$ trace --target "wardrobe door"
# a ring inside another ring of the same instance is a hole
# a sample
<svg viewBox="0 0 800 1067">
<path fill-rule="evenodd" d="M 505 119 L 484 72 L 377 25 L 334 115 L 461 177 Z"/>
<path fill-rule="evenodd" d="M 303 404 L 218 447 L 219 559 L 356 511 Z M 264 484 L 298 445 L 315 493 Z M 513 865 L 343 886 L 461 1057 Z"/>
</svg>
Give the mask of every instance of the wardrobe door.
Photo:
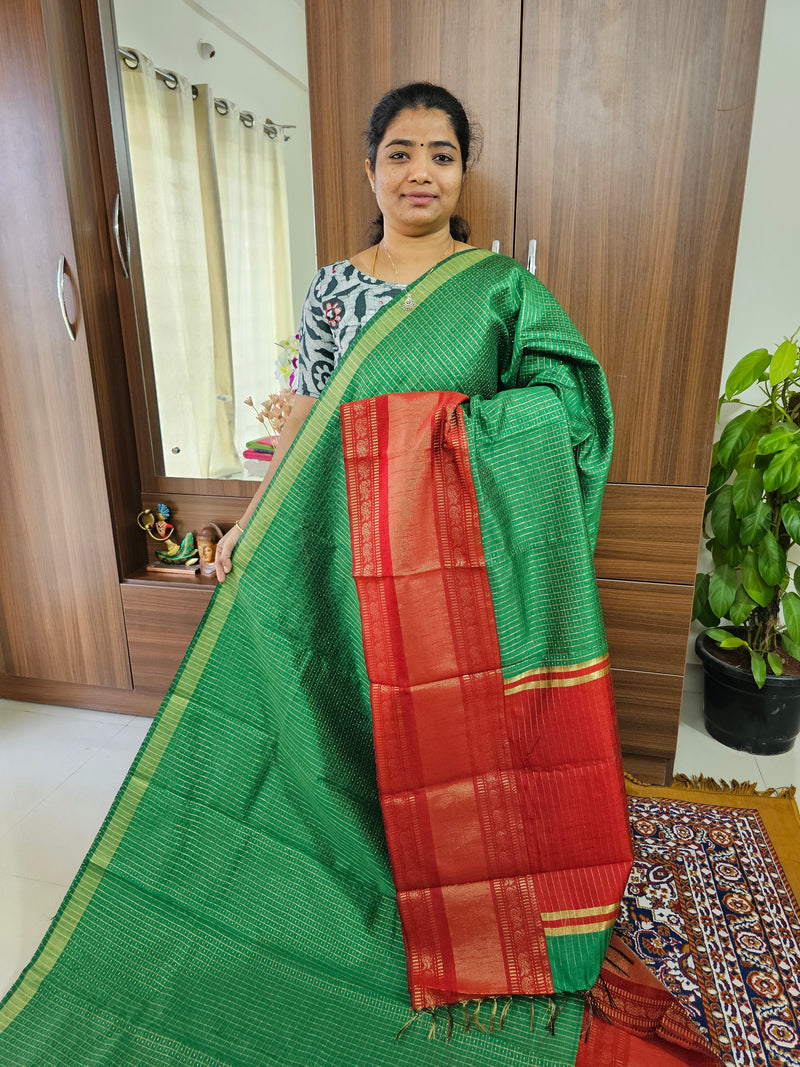
<svg viewBox="0 0 800 1067">
<path fill-rule="evenodd" d="M 616 442 L 595 560 L 612 656 L 622 748 L 628 766 L 656 782 L 670 779 L 678 728 L 694 580 L 723 356 L 752 116 L 764 0 L 560 0 L 524 0 L 516 251 L 521 260 L 532 237 L 537 241 L 537 271 L 585 335 L 607 373 L 616 420 Z"/>
<path fill-rule="evenodd" d="M 586 336 L 607 373 L 616 416 L 616 448 L 609 481 L 705 487 L 708 472 L 748 152 L 764 0 L 524 0 L 516 250 L 521 260 L 532 237 L 537 240 L 538 273 Z"/>
<path fill-rule="evenodd" d="M 370 0 L 308 0 L 306 11 L 318 263 L 325 264 L 353 254 L 366 246 L 368 226 L 377 209 L 364 172 L 364 134 L 372 107 L 388 89 L 411 81 L 430 80 L 449 88 L 482 123 L 484 150 L 468 177 L 459 211 L 472 225 L 471 243 L 487 248 L 497 239 L 504 254 L 512 254 L 513 234 L 521 0 L 384 0 L 380 4 Z"/>
<path fill-rule="evenodd" d="M 0 658 L 4 675 L 123 688 L 132 687 L 87 340 L 64 179 L 59 128 L 39 0 L 18 0 L 0 6 L 0 29 L 4 50 L 0 73 L 0 199 L 3 205 L 3 224 L 0 228 L 0 297 L 3 323 L 0 333 Z M 64 264 L 62 285 L 56 286 L 60 262 Z"/>
</svg>

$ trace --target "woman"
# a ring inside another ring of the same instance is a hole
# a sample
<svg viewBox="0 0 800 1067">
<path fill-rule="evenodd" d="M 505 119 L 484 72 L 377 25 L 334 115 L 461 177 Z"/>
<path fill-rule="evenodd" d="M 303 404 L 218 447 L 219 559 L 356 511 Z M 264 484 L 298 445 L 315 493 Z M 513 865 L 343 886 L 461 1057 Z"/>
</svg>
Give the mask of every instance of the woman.
<svg viewBox="0 0 800 1067">
<path fill-rule="evenodd" d="M 459 102 L 439 87 L 416 83 L 386 95 L 370 118 L 366 169 L 381 211 L 380 232 L 364 252 L 318 272 L 304 311 L 297 400 L 259 493 L 217 550 L 219 588 L 140 754 L 41 949 L 0 1009 L 0 1062 L 25 1064 L 404 1065 L 716 1063 L 699 1036 L 654 994 L 647 996 L 622 945 L 602 964 L 631 859 L 605 642 L 591 558 L 611 442 L 610 410 L 602 373 L 569 319 L 545 289 L 513 261 L 466 245 L 467 231 L 454 215 L 470 155 L 469 125 Z M 679 1058 L 652 1041 L 643 1060 L 635 1038 L 584 1013 L 584 998 L 624 1024 L 631 995 L 639 1034 L 666 1026 L 682 1045 Z M 591 990 L 601 966 L 613 997 Z"/>
<path fill-rule="evenodd" d="M 388 93 L 374 109 L 368 126 L 366 172 L 379 207 L 373 244 L 348 260 L 322 269 L 313 281 L 304 310 L 299 355 L 297 398 L 263 482 L 242 517 L 220 543 L 217 555 L 217 577 L 222 582 L 230 569 L 231 552 L 330 375 L 356 333 L 381 306 L 446 257 L 472 247 L 466 243 L 470 227 L 455 215 L 472 149 L 472 130 L 462 105 L 442 87 L 416 83 Z"/>
</svg>

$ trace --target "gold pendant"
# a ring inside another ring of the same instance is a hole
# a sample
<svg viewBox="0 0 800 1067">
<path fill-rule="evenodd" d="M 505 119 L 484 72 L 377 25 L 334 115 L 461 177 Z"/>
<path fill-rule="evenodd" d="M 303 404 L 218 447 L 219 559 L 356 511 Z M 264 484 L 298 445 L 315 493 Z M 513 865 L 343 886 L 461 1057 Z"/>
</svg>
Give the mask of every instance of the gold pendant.
<svg viewBox="0 0 800 1067">
<path fill-rule="evenodd" d="M 413 310 L 416 306 L 415 301 L 409 295 L 403 302 L 402 307 L 406 310 Z"/>
</svg>

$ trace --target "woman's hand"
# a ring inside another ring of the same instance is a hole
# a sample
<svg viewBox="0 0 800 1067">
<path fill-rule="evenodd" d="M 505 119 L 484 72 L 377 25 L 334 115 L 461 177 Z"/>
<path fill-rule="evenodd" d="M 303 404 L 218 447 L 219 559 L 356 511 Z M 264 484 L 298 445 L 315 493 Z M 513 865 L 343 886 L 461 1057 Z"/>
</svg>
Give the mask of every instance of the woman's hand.
<svg viewBox="0 0 800 1067">
<path fill-rule="evenodd" d="M 232 552 L 242 535 L 240 530 L 235 524 L 220 540 L 217 545 L 215 560 L 215 568 L 217 580 L 221 583 L 224 582 L 226 574 L 230 572 L 232 565 L 231 556 Z"/>
</svg>

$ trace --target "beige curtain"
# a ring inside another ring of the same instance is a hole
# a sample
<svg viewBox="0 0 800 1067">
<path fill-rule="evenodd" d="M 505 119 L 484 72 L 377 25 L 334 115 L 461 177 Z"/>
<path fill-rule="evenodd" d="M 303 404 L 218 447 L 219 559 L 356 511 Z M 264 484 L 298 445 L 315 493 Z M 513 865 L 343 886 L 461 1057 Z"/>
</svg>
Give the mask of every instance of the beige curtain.
<svg viewBox="0 0 800 1067">
<path fill-rule="evenodd" d="M 214 323 L 191 85 L 181 77 L 173 89 L 155 76 L 152 62 L 139 52 L 139 64 L 134 70 L 123 61 L 122 70 L 126 120 L 155 386 L 165 475 L 183 477 L 211 477 L 236 475 L 243 470 L 229 431 L 227 441 L 218 431 L 215 367 Z M 222 403 L 233 404 L 231 395 Z"/>
<path fill-rule="evenodd" d="M 282 136 L 273 140 L 264 132 L 263 117 L 246 126 L 233 103 L 220 115 L 209 86 L 200 85 L 194 103 L 190 84 L 180 76 L 174 90 L 155 76 L 151 61 L 138 52 L 140 63 L 133 71 L 122 61 L 124 97 L 165 474 L 186 477 L 240 477 L 243 472 L 241 454 L 247 441 L 263 433 L 243 399 L 251 395 L 257 404 L 276 389 L 276 342 L 294 333 L 290 272 L 288 222 Z"/>
<path fill-rule="evenodd" d="M 248 441 L 262 433 L 250 410 L 241 401 L 251 395 L 257 404 L 279 388 L 275 374 L 275 363 L 279 352 L 275 343 L 295 333 L 292 307 L 291 274 L 283 137 L 270 138 L 264 129 L 264 116 L 254 115 L 252 121 L 243 122 L 238 107 L 229 100 L 217 107 L 207 86 L 202 86 L 195 105 L 198 113 L 198 142 L 201 138 L 201 120 L 213 156 L 225 266 L 233 376 L 236 399 L 234 436 L 239 455 Z"/>
</svg>

